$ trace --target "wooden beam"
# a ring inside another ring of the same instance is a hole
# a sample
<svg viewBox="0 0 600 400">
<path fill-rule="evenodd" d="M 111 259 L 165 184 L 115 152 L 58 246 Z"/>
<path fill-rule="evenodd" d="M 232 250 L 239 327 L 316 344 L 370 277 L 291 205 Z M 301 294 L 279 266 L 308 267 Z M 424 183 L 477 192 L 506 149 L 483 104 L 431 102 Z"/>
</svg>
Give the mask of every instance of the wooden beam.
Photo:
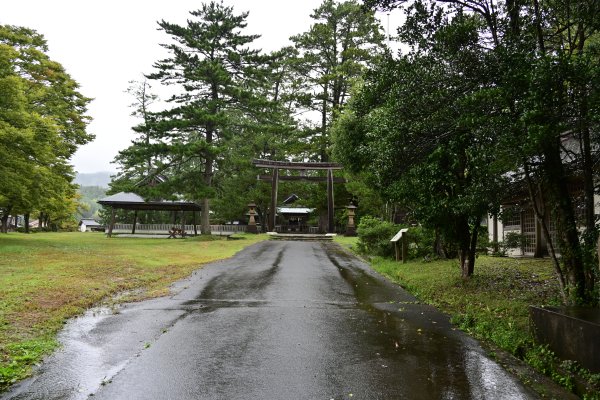
<svg viewBox="0 0 600 400">
<path fill-rule="evenodd" d="M 186 225 L 185 211 L 182 211 L 181 220 L 182 238 L 185 237 L 185 223 Z"/>
<path fill-rule="evenodd" d="M 287 169 L 294 170 L 321 170 L 325 169 L 327 170 L 336 169 L 338 170 L 343 168 L 341 164 L 335 163 L 309 162 L 296 162 L 278 161 L 255 159 L 251 162 L 254 166 L 262 168 Z"/>
<path fill-rule="evenodd" d="M 327 182 L 328 177 L 308 176 L 288 176 L 282 175 L 284 176 L 279 176 L 279 181 L 299 181 L 320 182 Z M 256 180 L 272 182 L 272 175 L 258 175 Z M 339 177 L 334 177 L 334 183 L 347 183 L 347 179 Z"/>
<path fill-rule="evenodd" d="M 197 236 L 197 232 L 196 217 L 196 212 L 194 211 L 192 211 L 192 218 L 194 230 L 194 236 Z"/>
<path fill-rule="evenodd" d="M 134 219 L 132 229 L 132 234 L 135 234 L 136 227 L 138 216 L 138 210 L 135 210 L 134 213 Z"/>
</svg>

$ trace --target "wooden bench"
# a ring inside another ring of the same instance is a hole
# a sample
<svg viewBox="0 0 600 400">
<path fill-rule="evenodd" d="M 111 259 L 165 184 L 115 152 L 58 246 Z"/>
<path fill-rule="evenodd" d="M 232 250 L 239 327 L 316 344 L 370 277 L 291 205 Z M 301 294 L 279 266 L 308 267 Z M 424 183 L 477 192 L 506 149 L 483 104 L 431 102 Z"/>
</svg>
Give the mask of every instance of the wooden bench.
<svg viewBox="0 0 600 400">
<path fill-rule="evenodd" d="M 186 235 L 185 230 L 182 229 L 177 227 L 171 227 L 173 228 L 169 229 L 169 237 L 167 238 L 176 238 L 179 236 L 180 238 L 184 238 Z"/>
</svg>

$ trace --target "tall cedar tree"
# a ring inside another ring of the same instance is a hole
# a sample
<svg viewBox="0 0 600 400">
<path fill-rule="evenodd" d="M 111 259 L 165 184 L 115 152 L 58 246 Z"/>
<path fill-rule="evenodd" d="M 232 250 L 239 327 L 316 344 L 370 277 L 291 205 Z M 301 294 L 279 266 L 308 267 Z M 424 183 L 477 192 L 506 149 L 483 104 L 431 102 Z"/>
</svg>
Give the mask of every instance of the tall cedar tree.
<svg viewBox="0 0 600 400">
<path fill-rule="evenodd" d="M 210 234 L 209 210 L 209 198 L 214 196 L 213 178 L 221 152 L 234 134 L 236 115 L 250 113 L 263 102 L 255 95 L 255 89 L 262 84 L 261 65 L 265 58 L 256 50 L 251 50 L 247 46 L 260 36 L 240 33 L 246 26 L 247 12 L 235 16 L 232 7 L 227 7 L 218 2 L 211 2 L 190 13 L 192 17 L 185 26 L 169 23 L 163 20 L 159 22 L 160 28 L 170 35 L 174 43 L 162 45 L 171 52 L 170 57 L 155 63 L 156 72 L 148 75 L 149 79 L 158 80 L 166 85 L 177 85 L 178 92 L 168 100 L 173 107 L 159 113 L 154 138 L 156 142 L 150 146 L 156 156 L 156 172 L 169 175 L 167 190 L 181 194 L 192 200 L 200 199 L 202 208 L 201 230 L 203 234 Z"/>
<path fill-rule="evenodd" d="M 326 0 L 312 13 L 311 18 L 316 21 L 308 31 L 291 38 L 300 55 L 295 62 L 297 70 L 306 78 L 303 90 L 298 98 L 300 106 L 309 110 L 318 111 L 320 115 L 320 126 L 313 138 L 316 155 L 323 161 L 328 161 L 330 142 L 328 130 L 334 117 L 341 109 L 348 99 L 352 81 L 361 75 L 369 63 L 379 54 L 384 52 L 382 28 L 371 11 L 364 9 L 354 0 L 337 3 L 332 0 Z"/>
<path fill-rule="evenodd" d="M 254 159 L 289 160 L 304 159 L 308 146 L 299 139 L 301 134 L 292 115 L 294 111 L 293 105 L 295 92 L 300 78 L 291 66 L 295 50 L 289 47 L 270 54 L 268 62 L 265 66 L 265 85 L 258 90 L 259 94 L 268 101 L 261 107 L 256 107 L 251 115 L 238 115 L 236 134 L 228 143 L 221 153 L 223 158 L 215 175 L 215 188 L 217 195 L 213 203 L 214 213 L 225 221 L 244 220 L 248 209 L 247 204 L 251 201 L 257 204 L 258 220 L 265 222 L 271 198 L 271 185 L 256 179 L 257 169 L 250 163 Z M 301 190 L 297 184 L 292 189 L 296 191 Z M 281 188 L 282 193 L 287 192 L 284 184 Z"/>
</svg>

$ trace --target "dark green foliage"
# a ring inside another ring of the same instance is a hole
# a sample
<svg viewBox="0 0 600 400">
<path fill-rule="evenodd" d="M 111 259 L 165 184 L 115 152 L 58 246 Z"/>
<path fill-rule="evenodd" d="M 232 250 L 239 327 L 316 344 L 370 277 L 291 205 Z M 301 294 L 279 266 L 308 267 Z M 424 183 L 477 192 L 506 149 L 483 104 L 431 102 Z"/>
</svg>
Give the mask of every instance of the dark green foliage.
<svg viewBox="0 0 600 400">
<path fill-rule="evenodd" d="M 434 230 L 428 229 L 421 226 L 414 227 L 410 227 L 407 236 L 409 240 L 409 259 L 420 259 L 429 260 L 437 258 L 441 255 L 436 254 L 435 243 L 436 245 L 436 239 Z"/>
<path fill-rule="evenodd" d="M 380 190 L 384 197 L 405 206 L 417 220 L 428 228 L 438 230 L 447 243 L 454 243 L 458 247 L 464 277 L 470 276 L 474 269 L 476 246 L 480 220 L 489 211 L 498 207 L 498 193 L 502 184 L 502 162 L 495 153 L 497 126 L 495 121 L 484 126 L 478 125 L 482 115 L 493 112 L 495 107 L 490 99 L 479 95 L 476 89 L 487 83 L 487 75 L 483 54 L 475 49 L 458 58 L 445 47 L 441 46 L 423 54 L 414 54 L 397 59 L 387 58 L 368 72 L 349 105 L 349 110 L 342 115 L 334 129 L 334 155 L 347 167 L 368 176 L 368 181 Z M 459 42 L 472 40 L 470 35 L 462 35 L 462 30 L 473 31 L 471 20 L 461 18 L 446 23 L 446 29 L 459 31 L 451 39 Z"/>
<path fill-rule="evenodd" d="M 332 0 L 325 0 L 311 15 L 314 23 L 307 32 L 291 37 L 298 54 L 294 62 L 294 68 L 303 78 L 303 83 L 298 87 L 297 102 L 300 109 L 319 112 L 319 126 L 308 130 L 312 150 L 319 161 L 327 161 L 330 156 L 329 152 L 331 143 L 329 128 L 350 97 L 350 88 L 353 80 L 359 77 L 371 62 L 384 52 L 382 28 L 371 10 L 364 9 L 354 0 L 345 1 L 338 3 Z"/>
<path fill-rule="evenodd" d="M 384 221 L 380 219 L 368 216 L 361 217 L 361 219 L 357 227 L 358 239 L 358 249 L 361 253 L 375 256 L 392 257 L 394 253 L 393 245 L 390 241 L 400 228 L 400 227 L 390 222 Z"/>
<path fill-rule="evenodd" d="M 339 160 L 359 171 L 369 171 L 371 179 L 389 198 L 401 200 L 424 225 L 441 229 L 444 237 L 457 243 L 461 260 L 467 255 L 469 263 L 463 265 L 463 277 L 471 274 L 477 242 L 479 220 L 488 213 L 498 215 L 498 201 L 503 195 L 512 200 L 527 197 L 539 221 L 551 221 L 558 233 L 554 238 L 544 229 L 544 236 L 550 247 L 565 303 L 576 304 L 598 304 L 598 262 L 594 253 L 598 232 L 594 208 L 594 194 L 598 189 L 594 178 L 598 173 L 600 122 L 597 117 L 600 104 L 600 3 L 594 1 L 568 2 L 535 0 L 531 2 L 506 1 L 490 8 L 486 2 L 449 0 L 367 1 L 368 6 L 403 9 L 407 20 L 398 32 L 400 39 L 411 47 L 410 53 L 378 64 L 360 86 L 348 113 L 340 119 L 336 130 L 335 151 Z M 581 207 L 585 214 L 578 226 L 574 207 Z M 570 186 L 581 186 L 581 194 L 574 196 Z M 504 186 L 502 180 L 511 181 L 511 186 Z"/>
<path fill-rule="evenodd" d="M 243 34 L 248 13 L 235 14 L 232 7 L 213 1 L 190 13 L 190 18 L 184 26 L 160 20 L 159 26 L 173 41 L 163 46 L 170 52 L 168 57 L 155 63 L 155 71 L 148 78 L 166 85 L 173 85 L 175 93 L 168 101 L 171 105 L 161 112 L 149 113 L 143 106 L 154 99 L 138 90 L 134 90 L 135 97 L 147 99 L 139 103 L 138 113 L 144 118 L 143 123 L 136 128 L 142 137 L 133 146 L 121 152 L 117 159 L 122 165 L 124 186 L 149 188 L 145 196 L 166 198 L 183 197 L 189 200 L 199 200 L 203 209 L 201 221 L 202 232 L 209 232 L 210 199 L 216 195 L 213 179 L 225 156 L 229 155 L 230 141 L 241 131 L 250 132 L 256 124 L 255 114 L 259 114 L 268 106 L 268 102 L 259 90 L 264 84 L 266 73 L 264 66 L 268 59 L 249 47 L 258 36 Z"/>
<path fill-rule="evenodd" d="M 520 233 L 514 232 L 507 232 L 504 236 L 504 240 L 500 244 L 501 248 L 505 254 L 512 250 L 516 249 L 520 249 L 524 247 L 528 244 L 528 237 Z"/>
<path fill-rule="evenodd" d="M 306 32 L 293 37 L 294 47 L 286 47 L 267 56 L 253 49 L 252 42 L 259 36 L 244 34 L 247 13 L 235 14 L 232 8 L 213 1 L 192 12 L 187 25 L 178 25 L 160 21 L 158 26 L 173 38 L 173 43 L 165 45 L 170 54 L 168 58 L 157 61 L 149 82 L 172 85 L 175 90 L 168 109 L 158 112 L 149 108 L 154 99 L 146 82 L 137 82 L 128 90 L 135 98 L 134 113 L 143 120 L 134 130 L 140 135 L 131 147 L 121 152 L 117 158 L 121 170 L 110 191 L 133 191 L 147 198 L 167 198 L 181 197 L 202 202 L 204 224 L 208 223 L 208 208 L 217 212 L 210 215 L 219 221 L 246 220 L 247 203 L 257 203 L 260 220 L 264 220 L 270 201 L 269 183 L 256 181 L 256 175 L 268 171 L 257 171 L 250 163 L 253 158 L 299 161 L 327 159 L 329 155 L 329 126 L 334 116 L 347 101 L 352 80 L 360 75 L 373 57 L 383 52 L 381 31 L 372 11 L 364 10 L 354 1 L 339 3 L 326 0 L 313 13 L 314 24 Z M 319 210 L 325 207 L 324 185 L 297 184 L 280 186 L 280 196 L 287 192 L 300 194 L 306 204 Z M 305 112 L 318 109 L 322 115 L 319 129 L 306 119 Z M 336 197 L 347 203 L 352 198 L 340 184 L 336 186 Z"/>
</svg>

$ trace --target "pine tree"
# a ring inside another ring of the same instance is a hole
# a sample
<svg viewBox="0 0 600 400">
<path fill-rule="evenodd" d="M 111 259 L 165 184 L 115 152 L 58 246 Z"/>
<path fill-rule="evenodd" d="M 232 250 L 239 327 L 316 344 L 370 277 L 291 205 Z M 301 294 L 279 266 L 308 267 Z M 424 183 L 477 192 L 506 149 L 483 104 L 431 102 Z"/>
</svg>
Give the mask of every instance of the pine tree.
<svg viewBox="0 0 600 400">
<path fill-rule="evenodd" d="M 185 26 L 169 23 L 163 20 L 159 22 L 160 28 L 171 37 L 172 43 L 163 45 L 170 53 L 169 57 L 155 63 L 156 71 L 147 77 L 167 85 L 176 85 L 177 93 L 168 100 L 172 107 L 158 113 L 154 136 L 155 142 L 150 145 L 155 160 L 157 172 L 170 177 L 162 186 L 164 191 L 181 194 L 191 200 L 201 200 L 202 210 L 201 229 L 203 234 L 210 234 L 209 211 L 209 198 L 214 197 L 213 182 L 214 175 L 228 142 L 236 134 L 239 115 L 251 114 L 263 101 L 256 94 L 256 88 L 262 84 L 262 72 L 261 63 L 266 60 L 258 52 L 247 47 L 260 36 L 243 34 L 248 13 L 234 14 L 233 8 L 213 1 L 190 13 L 192 17 Z"/>
<path fill-rule="evenodd" d="M 384 51 L 382 28 L 374 16 L 374 12 L 364 9 L 354 0 L 337 3 L 333 0 L 326 0 L 310 15 L 315 22 L 308 31 L 291 38 L 300 54 L 295 63 L 300 75 L 306 77 L 302 94 L 303 106 L 320 114 L 320 125 L 313 139 L 320 161 L 328 161 L 328 151 L 331 144 L 328 130 L 333 119 L 339 112 L 349 98 L 351 84 L 366 68 L 368 63 Z"/>
</svg>

